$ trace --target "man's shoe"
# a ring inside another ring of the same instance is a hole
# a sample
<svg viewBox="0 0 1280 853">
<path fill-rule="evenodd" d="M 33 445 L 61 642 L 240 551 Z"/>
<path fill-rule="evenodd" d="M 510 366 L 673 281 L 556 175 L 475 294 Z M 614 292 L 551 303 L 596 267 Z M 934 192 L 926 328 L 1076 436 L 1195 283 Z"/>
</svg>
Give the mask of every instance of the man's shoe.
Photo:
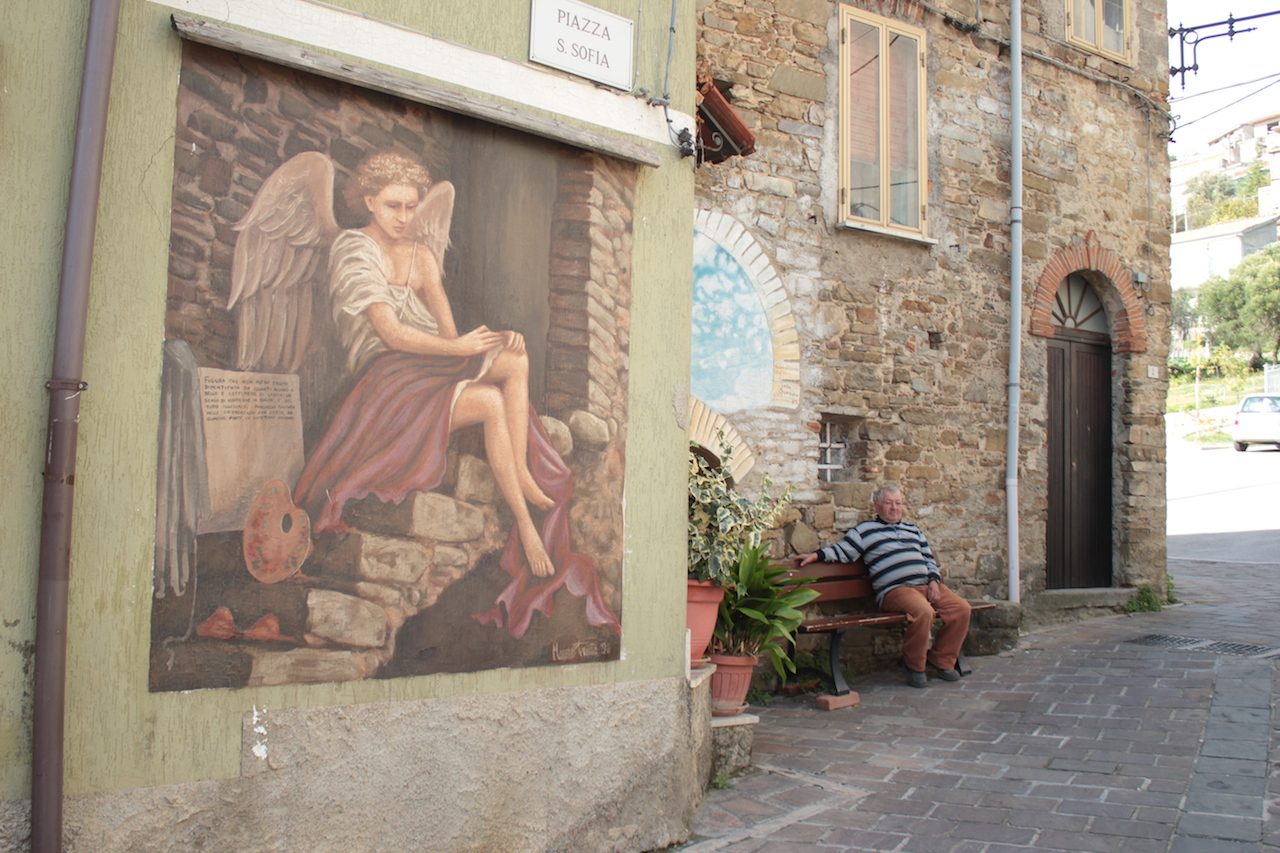
<svg viewBox="0 0 1280 853">
<path fill-rule="evenodd" d="M 914 688 L 923 688 L 927 687 L 927 678 L 925 673 L 916 671 L 909 668 L 904 661 L 900 660 L 900 664 L 906 675 L 906 680 L 908 685 Z"/>
<path fill-rule="evenodd" d="M 955 669 L 942 669 L 929 664 L 935 671 L 936 676 L 942 680 L 948 682 L 955 682 L 960 680 L 961 676 L 959 672 Z"/>
</svg>

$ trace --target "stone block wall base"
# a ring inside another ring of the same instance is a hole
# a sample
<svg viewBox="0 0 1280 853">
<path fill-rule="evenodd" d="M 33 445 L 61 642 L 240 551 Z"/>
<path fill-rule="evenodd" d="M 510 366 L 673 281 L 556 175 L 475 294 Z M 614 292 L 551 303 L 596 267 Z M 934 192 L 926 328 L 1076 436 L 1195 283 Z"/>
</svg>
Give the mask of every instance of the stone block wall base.
<svg viewBox="0 0 1280 853">
<path fill-rule="evenodd" d="M 856 690 L 843 695 L 827 694 L 822 694 L 816 697 L 815 706 L 821 710 L 830 711 L 857 706 L 860 702 L 860 696 Z"/>
<path fill-rule="evenodd" d="M 1038 592 L 1024 608 L 1024 615 L 1027 621 L 1033 624 L 1048 624 L 1064 622 L 1110 613 L 1118 613 L 1134 594 L 1134 589 L 1109 587 L 1105 588 L 1049 590 Z"/>
<path fill-rule="evenodd" d="M 747 769 L 751 764 L 751 752 L 755 725 L 760 719 L 754 714 L 740 714 L 733 716 L 712 718 L 711 725 L 713 748 L 712 771 L 712 779 L 722 774 L 729 775 Z"/>
<path fill-rule="evenodd" d="M 1003 651 L 1011 650 L 1017 647 L 1019 641 L 1020 633 L 1017 628 L 993 628 L 969 633 L 963 648 L 963 653 L 970 657 L 993 655 Z"/>
<path fill-rule="evenodd" d="M 65 853 L 160 853 L 179 850 L 364 850 L 631 851 L 662 849 L 687 840 L 694 809 L 704 794 L 699 763 L 710 754 L 709 693 L 704 684 L 692 689 L 682 676 L 609 684 L 307 708 L 258 709 L 241 719 L 241 773 L 235 776 L 71 796 L 65 801 Z M 28 847 L 28 803 L 0 798 L 0 851 L 20 851 Z"/>
<path fill-rule="evenodd" d="M 1019 628 L 1023 615 L 1023 609 L 1020 605 L 1007 602 L 998 602 L 994 609 L 975 612 L 963 650 L 964 654 L 972 657 L 995 654 L 1016 648 L 1019 640 Z"/>
</svg>

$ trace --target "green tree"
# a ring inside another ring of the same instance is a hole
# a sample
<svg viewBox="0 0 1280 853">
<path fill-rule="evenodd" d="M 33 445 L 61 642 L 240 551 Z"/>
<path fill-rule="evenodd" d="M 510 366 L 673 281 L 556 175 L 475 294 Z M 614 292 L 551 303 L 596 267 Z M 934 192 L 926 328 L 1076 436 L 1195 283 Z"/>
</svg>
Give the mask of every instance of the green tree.
<svg viewBox="0 0 1280 853">
<path fill-rule="evenodd" d="M 1179 340 L 1187 341 L 1199 320 L 1196 304 L 1197 291 L 1193 289 L 1181 289 L 1173 292 L 1171 304 L 1171 327 Z"/>
<path fill-rule="evenodd" d="M 1257 216 L 1259 211 L 1257 195 L 1259 187 L 1270 185 L 1270 173 L 1261 161 L 1255 161 L 1240 178 L 1234 179 L 1224 173 L 1204 173 L 1193 178 L 1188 183 L 1184 194 L 1187 200 L 1187 228 L 1197 228 L 1212 224 Z"/>
<path fill-rule="evenodd" d="M 1270 185 L 1271 178 L 1269 170 L 1261 160 L 1256 160 L 1247 171 L 1237 182 L 1237 196 L 1248 199 L 1252 198 L 1256 205 L 1256 199 L 1259 188 Z"/>
<path fill-rule="evenodd" d="M 1259 205 L 1256 194 L 1251 198 L 1234 198 L 1221 201 L 1209 214 L 1206 224 L 1213 224 L 1251 218 L 1257 216 L 1259 211 Z"/>
<path fill-rule="evenodd" d="M 1188 183 L 1184 194 L 1187 201 L 1188 228 L 1197 228 L 1212 223 L 1215 210 L 1221 204 L 1237 197 L 1237 185 L 1227 174 L 1220 173 L 1203 173 L 1192 178 Z"/>
<path fill-rule="evenodd" d="M 1245 327 L 1243 313 L 1246 298 L 1245 289 L 1237 282 L 1214 275 L 1199 288 L 1198 306 L 1205 321 L 1208 339 L 1214 344 L 1226 344 L 1234 348 L 1254 348 L 1254 339 Z"/>
<path fill-rule="evenodd" d="M 1236 281 L 1246 294 L 1242 318 L 1245 325 L 1251 329 L 1256 341 L 1255 352 L 1259 352 L 1265 347 L 1270 347 L 1274 361 L 1280 356 L 1280 243 L 1272 243 L 1263 250 L 1250 255 L 1231 271 L 1229 280 Z"/>
</svg>

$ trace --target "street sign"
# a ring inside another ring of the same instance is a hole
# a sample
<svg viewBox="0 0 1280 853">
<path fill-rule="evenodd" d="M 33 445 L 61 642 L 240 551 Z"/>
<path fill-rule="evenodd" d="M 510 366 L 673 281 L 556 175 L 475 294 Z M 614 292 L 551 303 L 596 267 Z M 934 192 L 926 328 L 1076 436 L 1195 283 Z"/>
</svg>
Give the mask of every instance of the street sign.
<svg viewBox="0 0 1280 853">
<path fill-rule="evenodd" d="M 532 0 L 530 31 L 530 60 L 621 89 L 631 90 L 633 77 L 633 21 L 575 0 Z"/>
</svg>

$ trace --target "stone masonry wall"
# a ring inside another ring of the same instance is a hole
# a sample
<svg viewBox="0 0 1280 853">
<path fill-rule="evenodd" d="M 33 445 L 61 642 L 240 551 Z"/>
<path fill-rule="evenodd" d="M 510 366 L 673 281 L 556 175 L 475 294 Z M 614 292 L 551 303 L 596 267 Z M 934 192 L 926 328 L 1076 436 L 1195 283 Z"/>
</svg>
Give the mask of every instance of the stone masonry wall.
<svg viewBox="0 0 1280 853">
<path fill-rule="evenodd" d="M 1005 450 L 1009 320 L 1010 71 L 1008 6 L 984 3 L 977 33 L 963 31 L 973 21 L 974 3 L 859 0 L 854 5 L 927 31 L 928 243 L 837 227 L 838 4 L 824 0 L 700 1 L 699 64 L 717 80 L 728 82 L 732 106 L 757 138 L 755 154 L 698 170 L 698 206 L 731 213 L 765 246 L 784 283 L 800 331 L 802 400 L 799 412 L 771 409 L 729 416 L 759 460 L 746 486 L 764 476 L 796 486 L 796 502 L 781 534 L 795 551 L 810 550 L 866 515 L 873 484 L 887 480 L 904 484 L 912 517 L 929 533 L 951 582 L 966 596 L 1006 596 Z M 1134 65 L 1126 66 L 1066 44 L 1064 8 L 1060 0 L 1024 3 L 1024 49 L 1042 56 L 1024 56 L 1024 236 L 1020 464 L 1021 565 L 1024 591 L 1044 588 L 1047 456 L 1045 339 L 1027 327 L 1038 281 L 1046 268 L 1086 243 L 1110 254 L 1109 271 L 1090 273 L 1114 328 L 1115 584 L 1160 583 L 1164 573 L 1164 364 L 1167 347 L 1168 272 L 1166 123 L 1157 106 L 1168 92 L 1163 3 L 1134 0 Z M 818 428 L 824 413 L 849 424 L 852 458 L 845 482 L 823 483 L 816 478 Z M 1154 283 L 1149 292 L 1135 291 L 1130 274 L 1139 269 Z"/>
<path fill-rule="evenodd" d="M 550 302 L 553 310 L 548 338 L 548 409 L 566 417 L 574 410 L 583 410 L 606 421 L 611 436 L 625 428 L 630 315 L 631 212 L 634 198 L 635 170 L 596 155 L 583 155 L 562 165 L 554 215 Z"/>
</svg>

